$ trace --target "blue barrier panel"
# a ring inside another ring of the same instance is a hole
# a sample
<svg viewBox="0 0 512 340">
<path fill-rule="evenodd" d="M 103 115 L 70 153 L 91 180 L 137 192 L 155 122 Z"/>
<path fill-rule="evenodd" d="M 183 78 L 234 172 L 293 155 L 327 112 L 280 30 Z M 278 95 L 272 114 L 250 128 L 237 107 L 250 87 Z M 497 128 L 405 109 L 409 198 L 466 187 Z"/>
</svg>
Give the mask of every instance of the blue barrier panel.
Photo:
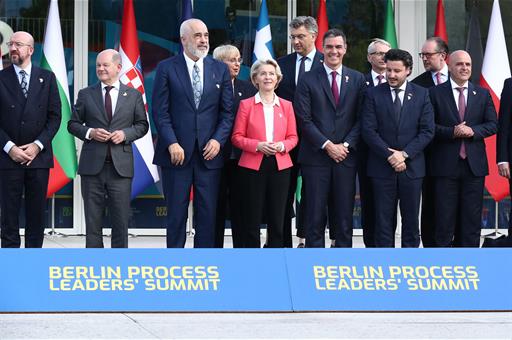
<svg viewBox="0 0 512 340">
<path fill-rule="evenodd" d="M 512 248 L 500 249 L 304 249 L 300 251 L 286 251 L 286 259 L 294 311 L 447 311 L 480 310 L 512 310 L 512 295 L 509 290 L 512 279 Z"/>
<path fill-rule="evenodd" d="M 284 250 L 241 250 L 225 249 L 221 250 L 203 249 L 131 249 L 125 250 L 105 249 L 0 249 L 0 312 L 106 311 L 291 311 L 291 303 L 287 279 Z"/>
</svg>

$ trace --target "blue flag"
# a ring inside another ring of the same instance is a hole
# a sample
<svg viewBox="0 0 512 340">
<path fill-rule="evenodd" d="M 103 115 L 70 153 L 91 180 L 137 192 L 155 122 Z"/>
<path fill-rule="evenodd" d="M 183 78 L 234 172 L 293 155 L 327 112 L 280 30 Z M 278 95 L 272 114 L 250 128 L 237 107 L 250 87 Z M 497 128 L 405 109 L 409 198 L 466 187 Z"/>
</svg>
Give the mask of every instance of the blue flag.
<svg viewBox="0 0 512 340">
<path fill-rule="evenodd" d="M 253 64 L 257 59 L 264 60 L 274 58 L 272 43 L 271 30 L 268 15 L 266 0 L 262 0 L 260 10 L 256 33 L 255 40 L 253 55 Z"/>
</svg>

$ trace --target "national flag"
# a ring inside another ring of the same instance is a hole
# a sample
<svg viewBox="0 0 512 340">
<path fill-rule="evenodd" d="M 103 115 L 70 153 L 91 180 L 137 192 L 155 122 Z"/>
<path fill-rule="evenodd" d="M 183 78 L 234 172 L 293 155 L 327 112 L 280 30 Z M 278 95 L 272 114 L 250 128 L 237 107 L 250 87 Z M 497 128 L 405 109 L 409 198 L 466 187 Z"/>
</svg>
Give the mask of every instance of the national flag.
<svg viewBox="0 0 512 340">
<path fill-rule="evenodd" d="M 397 38 L 394 17 L 394 12 L 392 2 L 392 0 L 387 0 L 387 2 L 385 18 L 383 34 L 383 39 L 390 43 L 391 47 L 394 48 L 398 48 Z"/>
<path fill-rule="evenodd" d="M 148 108 L 144 86 L 137 33 L 135 17 L 132 0 L 124 0 L 124 9 L 122 23 L 121 38 L 119 48 L 119 52 L 122 59 L 122 68 L 120 76 L 120 82 L 139 91 L 142 95 L 146 110 L 146 115 L 149 123 Z M 154 153 L 154 147 L 150 128 L 145 136 L 137 140 L 133 143 L 134 166 L 134 173 L 131 197 L 134 198 L 150 185 L 158 181 L 159 177 L 158 170 L 156 166 L 152 164 Z"/>
<path fill-rule="evenodd" d="M 52 142 L 54 157 L 54 168 L 50 169 L 47 197 L 50 197 L 68 183 L 75 177 L 77 168 L 77 160 L 75 142 L 74 138 L 67 130 L 67 124 L 71 115 L 71 109 L 66 66 L 65 61 L 61 27 L 57 0 L 51 0 L 49 10 L 43 46 L 43 50 L 41 62 L 41 67 L 53 72 L 56 77 L 59 94 L 61 102 L 61 121 L 59 129 Z"/>
<path fill-rule="evenodd" d="M 326 0 L 320 0 L 318 9 L 317 14 L 318 35 L 315 41 L 315 45 L 317 50 L 318 50 L 323 53 L 323 38 L 324 34 L 328 31 L 329 27 L 327 14 L 326 9 Z"/>
<path fill-rule="evenodd" d="M 442 39 L 447 43 L 448 43 L 448 37 L 446 29 L 445 14 L 444 9 L 443 0 L 438 0 L 437 4 L 436 17 L 434 36 L 440 37 Z"/>
<path fill-rule="evenodd" d="M 262 0 L 260 10 L 257 26 L 254 46 L 253 55 L 253 63 L 257 60 L 265 60 L 274 58 L 272 43 L 271 30 L 268 15 L 266 0 Z"/>
<path fill-rule="evenodd" d="M 181 19 L 180 23 L 181 23 L 186 20 L 193 18 L 193 13 L 191 0 L 182 0 L 182 6 Z"/>
<path fill-rule="evenodd" d="M 478 83 L 480 79 L 482 66 L 483 56 L 483 50 L 481 33 L 479 20 L 478 17 L 478 6 L 474 2 L 471 12 L 468 34 L 466 45 L 466 51 L 470 54 L 472 61 L 472 70 L 471 81 Z"/>
<path fill-rule="evenodd" d="M 490 92 L 497 112 L 499 112 L 500 98 L 503 87 L 504 80 L 510 77 L 511 75 L 501 14 L 498 0 L 494 0 L 491 16 L 487 41 L 483 62 L 480 85 L 488 89 Z M 496 135 L 485 138 L 489 169 L 489 174 L 485 179 L 485 186 L 495 201 L 499 201 L 506 197 L 509 193 L 509 187 L 507 179 L 499 176 L 496 161 Z"/>
</svg>

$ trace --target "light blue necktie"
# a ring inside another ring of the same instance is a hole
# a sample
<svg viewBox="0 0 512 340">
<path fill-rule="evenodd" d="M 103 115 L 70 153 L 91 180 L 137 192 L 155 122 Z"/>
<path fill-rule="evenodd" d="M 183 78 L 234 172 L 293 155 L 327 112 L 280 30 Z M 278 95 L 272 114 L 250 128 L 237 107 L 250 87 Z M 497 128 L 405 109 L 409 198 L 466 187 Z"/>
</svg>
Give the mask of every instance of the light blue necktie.
<svg viewBox="0 0 512 340">
<path fill-rule="evenodd" d="M 193 88 L 194 100 L 196 108 L 198 108 L 201 98 L 202 92 L 201 85 L 201 81 L 200 77 L 199 68 L 196 63 L 195 65 L 194 63 L 192 75 L 193 81 Z"/>
<path fill-rule="evenodd" d="M 23 70 L 22 69 L 19 73 L 21 76 L 21 83 L 20 83 L 22 91 L 25 97 L 26 99 L 28 95 L 28 85 L 26 75 L 28 74 Z"/>
</svg>

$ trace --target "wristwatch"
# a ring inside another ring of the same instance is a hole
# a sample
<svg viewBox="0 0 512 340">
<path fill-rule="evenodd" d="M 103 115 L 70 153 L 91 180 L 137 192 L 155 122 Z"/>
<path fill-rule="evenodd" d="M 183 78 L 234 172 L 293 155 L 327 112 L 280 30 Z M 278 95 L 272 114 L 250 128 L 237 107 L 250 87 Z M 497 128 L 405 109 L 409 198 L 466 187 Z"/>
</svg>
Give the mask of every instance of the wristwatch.
<svg viewBox="0 0 512 340">
<path fill-rule="evenodd" d="M 347 148 L 349 148 L 349 143 L 348 142 L 344 142 L 342 145 Z"/>
<path fill-rule="evenodd" d="M 400 152 L 402 153 L 402 156 L 406 159 L 410 158 L 409 157 L 409 155 L 404 151 Z"/>
</svg>

